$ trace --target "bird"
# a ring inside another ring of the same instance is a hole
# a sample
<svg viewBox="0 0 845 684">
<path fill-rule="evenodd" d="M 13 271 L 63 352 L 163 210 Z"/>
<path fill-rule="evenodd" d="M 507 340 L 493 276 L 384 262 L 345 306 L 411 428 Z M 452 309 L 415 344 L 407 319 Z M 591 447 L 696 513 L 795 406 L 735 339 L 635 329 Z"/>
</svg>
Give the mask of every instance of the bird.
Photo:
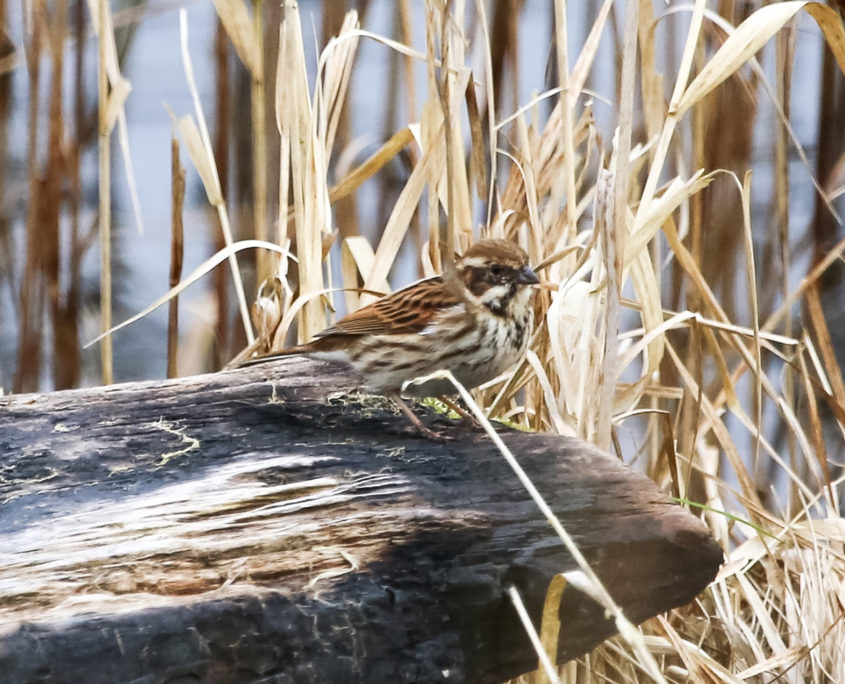
<svg viewBox="0 0 845 684">
<path fill-rule="evenodd" d="M 539 284 L 539 278 L 529 265 L 528 254 L 517 243 L 500 239 L 482 239 L 470 246 L 444 273 L 419 280 L 348 315 L 318 334 L 309 342 L 245 361 L 242 366 L 265 363 L 291 355 L 303 355 L 317 359 L 344 363 L 354 368 L 365 382 L 364 389 L 391 397 L 423 437 L 441 440 L 444 436 L 427 428 L 400 396 L 427 397 L 454 394 L 456 389 L 448 379 L 442 378 L 406 385 L 406 381 L 447 369 L 467 388 L 476 387 L 508 370 L 524 357 L 533 329 L 532 286 Z"/>
</svg>

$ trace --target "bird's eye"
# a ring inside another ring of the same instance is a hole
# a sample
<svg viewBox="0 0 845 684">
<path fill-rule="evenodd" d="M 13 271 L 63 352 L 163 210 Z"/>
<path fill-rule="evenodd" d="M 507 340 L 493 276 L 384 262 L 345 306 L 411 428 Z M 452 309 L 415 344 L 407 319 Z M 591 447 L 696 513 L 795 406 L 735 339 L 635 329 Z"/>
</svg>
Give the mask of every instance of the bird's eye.
<svg viewBox="0 0 845 684">
<path fill-rule="evenodd" d="M 492 276 L 497 279 L 501 278 L 504 274 L 505 270 L 504 267 L 498 264 L 494 264 L 490 266 L 489 271 Z"/>
</svg>

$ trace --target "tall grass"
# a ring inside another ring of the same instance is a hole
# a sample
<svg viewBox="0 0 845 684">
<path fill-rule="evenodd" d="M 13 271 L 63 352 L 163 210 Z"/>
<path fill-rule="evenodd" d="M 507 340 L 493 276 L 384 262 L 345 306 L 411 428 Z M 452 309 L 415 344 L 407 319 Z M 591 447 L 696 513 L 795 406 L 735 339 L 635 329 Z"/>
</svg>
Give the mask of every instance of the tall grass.
<svg viewBox="0 0 845 684">
<path fill-rule="evenodd" d="M 214 272 L 220 357 L 309 337 L 332 320 L 330 289 L 344 288 L 344 305 L 354 309 L 388 288 L 404 246 L 413 246 L 419 275 L 434 273 L 480 236 L 509 237 L 526 247 L 545 284 L 536 301 L 538 329 L 524 364 L 474 392 L 489 413 L 532 429 L 579 436 L 620 453 L 707 522 L 728 557 L 719 578 L 693 603 L 642 625 L 646 645 L 668 681 L 845 681 L 842 611 L 845 526 L 840 514 L 845 393 L 836 347 L 842 320 L 829 307 L 836 306 L 843 242 L 834 242 L 843 184 L 840 120 L 845 120 L 845 102 L 830 97 L 842 84 L 845 50 L 841 16 L 832 8 L 814 3 L 682 5 L 594 2 L 575 32 L 569 3 L 550 2 L 547 17 L 549 54 L 547 90 L 518 102 L 519 61 L 525 8 L 511 2 L 396 2 L 392 36 L 368 31 L 373 6 L 343 14 L 326 2 L 316 65 L 305 57 L 312 30 L 296 4 L 215 0 L 219 18 L 214 140 L 202 123 L 204 102 L 175 123 L 212 206 L 236 296 L 230 303 L 221 268 Z M 14 300 L 19 348 L 14 390 L 36 388 L 48 342 L 64 336 L 49 359 L 57 387 L 79 383 L 80 252 L 92 246 L 80 223 L 79 154 L 95 140 L 85 132 L 80 46 L 85 42 L 79 10 L 48 16 L 34 5 L 18 62 L 0 55 L 0 123 L 9 116 L 6 84 L 12 69 L 28 69 L 28 219 L 7 215 L 2 230 L 4 305 Z M 639 681 L 648 665 L 625 641 L 613 640 L 561 669 L 568 681 Z M 821 102 L 793 102 L 798 38 L 820 33 L 826 39 Z M 387 87 L 377 90 L 356 77 L 356 55 L 363 45 L 377 45 L 391 66 Z M 73 127 L 68 124 L 61 84 L 61 60 L 74 40 L 77 48 Z M 789 117 L 812 106 L 822 122 L 815 140 L 800 146 Z M 111 102 L 111 124 L 123 118 L 120 71 L 114 61 L 100 104 Z M 38 115 L 44 91 L 51 94 L 49 149 L 72 150 L 64 164 L 47 154 Z M 385 113 L 379 121 L 356 122 L 351 102 L 358 87 Z M 367 192 L 377 184 L 382 220 L 374 231 L 363 224 Z M 278 244 L 250 270 L 243 240 L 253 237 Z M 812 220 L 797 218 L 791 207 L 797 201 L 816 207 Z M 250 321 L 241 289 L 261 293 Z M 363 155 L 353 129 L 380 141 Z M 245 91 L 236 115 L 229 99 Z M 20 266 L 9 255 L 16 250 L 27 253 Z"/>
</svg>

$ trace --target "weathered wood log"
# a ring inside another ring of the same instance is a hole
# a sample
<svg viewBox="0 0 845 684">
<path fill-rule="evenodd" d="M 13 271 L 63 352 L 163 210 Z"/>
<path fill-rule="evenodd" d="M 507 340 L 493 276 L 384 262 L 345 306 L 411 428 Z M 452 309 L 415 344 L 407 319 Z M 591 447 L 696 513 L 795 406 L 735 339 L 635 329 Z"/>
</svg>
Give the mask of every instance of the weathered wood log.
<svg viewBox="0 0 845 684">
<path fill-rule="evenodd" d="M 444 428 L 456 439 L 440 445 L 408 435 L 406 420 L 384 400 L 348 392 L 356 381 L 333 366 L 290 358 L 276 364 L 179 380 L 0 398 L 0 681 L 162 682 L 167 681 L 392 682 L 499 681 L 535 668 L 536 659 L 505 590 L 514 583 L 537 624 L 550 577 L 576 566 L 489 439 L 458 421 Z M 714 577 L 723 555 L 698 520 L 674 504 L 646 478 L 579 440 L 503 430 L 504 438 L 629 618 L 637 622 L 690 600 Z M 566 589 L 561 608 L 560 661 L 585 652 L 611 634 L 614 628 L 597 605 L 574 589 Z"/>
</svg>

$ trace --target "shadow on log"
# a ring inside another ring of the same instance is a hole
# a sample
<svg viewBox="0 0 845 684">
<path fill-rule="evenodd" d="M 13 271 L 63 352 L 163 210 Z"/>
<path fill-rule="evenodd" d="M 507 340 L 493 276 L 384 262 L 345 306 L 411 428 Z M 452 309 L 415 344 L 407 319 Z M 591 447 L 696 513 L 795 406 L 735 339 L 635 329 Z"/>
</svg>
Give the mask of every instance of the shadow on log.
<svg viewBox="0 0 845 684">
<path fill-rule="evenodd" d="M 537 660 L 505 590 L 516 585 L 537 625 L 549 579 L 576 566 L 489 439 L 458 422 L 444 427 L 456 440 L 440 445 L 408 435 L 407 422 L 387 401 L 350 392 L 356 381 L 335 367 L 302 359 L 287 359 L 276 364 L 179 380 L 0 398 L 0 672 L 5 681 L 163 682 L 170 681 L 239 682 L 498 682 L 535 668 Z M 502 430 L 505 440 L 629 618 L 636 622 L 690 601 L 714 577 L 723 556 L 702 523 L 660 493 L 650 480 L 579 440 Z M 568 587 L 561 608 L 560 662 L 585 652 L 613 633 L 613 627 L 594 602 Z"/>
</svg>

